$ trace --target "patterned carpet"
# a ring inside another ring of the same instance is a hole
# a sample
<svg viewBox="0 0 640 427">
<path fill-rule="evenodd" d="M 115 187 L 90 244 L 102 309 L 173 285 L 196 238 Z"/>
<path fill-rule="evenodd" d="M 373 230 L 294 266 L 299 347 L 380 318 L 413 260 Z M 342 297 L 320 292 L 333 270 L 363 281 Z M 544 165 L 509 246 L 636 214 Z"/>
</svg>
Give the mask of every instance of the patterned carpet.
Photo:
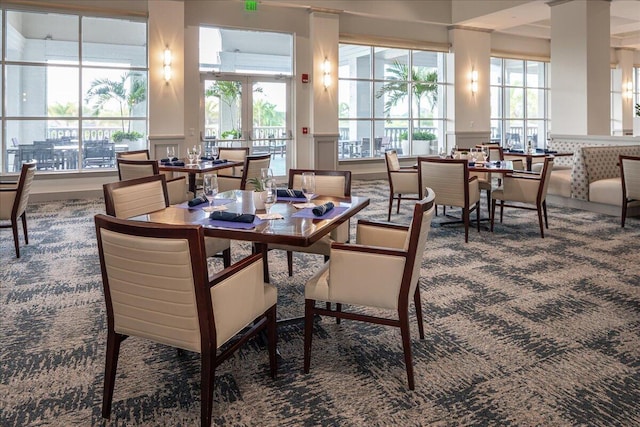
<svg viewBox="0 0 640 427">
<path fill-rule="evenodd" d="M 214 423 L 223 426 L 318 426 L 408 425 L 621 426 L 640 425 L 640 218 L 630 218 L 625 229 L 619 227 L 619 218 L 550 206 L 547 238 L 540 239 L 534 212 L 507 209 L 504 222 L 494 233 L 470 231 L 470 242 L 465 245 L 462 227 L 438 225 L 444 217 L 436 217 L 423 260 L 421 286 L 427 339 L 419 341 L 415 321 L 411 323 L 417 390 L 408 391 L 398 329 L 346 321 L 339 325 L 327 318 L 317 322 L 310 375 L 302 374 L 302 329 L 295 325 L 279 329 L 280 369 L 277 381 L 269 379 L 266 349 L 253 342 L 219 368 L 214 398 Z M 123 342 L 110 422 L 100 419 L 105 341 L 105 313 L 92 217 L 105 208 L 100 200 L 78 200 L 32 204 L 29 208 L 30 245 L 21 244 L 22 259 L 15 259 L 10 229 L 0 231 L 0 426 L 191 426 L 199 424 L 199 356 L 135 339 Z M 287 278 L 284 253 L 275 251 L 270 254 L 272 280 L 278 287 L 280 317 L 303 313 L 303 283 L 321 263 L 321 257 L 297 255 L 295 277 Z M 355 181 L 353 194 L 368 194 L 373 202 L 359 217 L 386 219 L 387 187 L 385 181 Z M 248 245 L 233 243 L 234 261 L 248 253 Z M 408 224 L 409 203 L 392 220 Z M 209 267 L 221 268 L 217 259 Z"/>
</svg>

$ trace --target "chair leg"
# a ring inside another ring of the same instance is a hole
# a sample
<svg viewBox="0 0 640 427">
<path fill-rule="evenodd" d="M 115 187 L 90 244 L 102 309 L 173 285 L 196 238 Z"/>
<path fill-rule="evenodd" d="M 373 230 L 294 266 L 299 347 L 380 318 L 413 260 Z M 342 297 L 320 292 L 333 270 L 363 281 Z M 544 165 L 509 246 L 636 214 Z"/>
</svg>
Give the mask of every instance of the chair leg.
<svg viewBox="0 0 640 427">
<path fill-rule="evenodd" d="M 277 333 L 276 310 L 276 305 L 275 305 L 267 311 L 267 329 L 268 349 L 270 365 L 270 373 L 272 378 L 275 379 L 277 376 L 277 371 L 278 367 L 277 362 Z"/>
<path fill-rule="evenodd" d="M 342 308 L 342 304 L 340 303 L 336 303 L 336 312 L 341 312 Z M 336 323 L 339 324 L 341 323 L 341 319 L 340 317 L 336 317 Z"/>
<path fill-rule="evenodd" d="M 548 224 L 547 209 L 546 201 L 545 199 L 542 203 L 543 210 L 545 223 L 545 228 L 549 229 L 548 228 Z"/>
<path fill-rule="evenodd" d="M 400 208 L 401 196 L 402 198 L 401 194 L 398 194 L 397 211 L 396 213 L 399 214 L 400 212 Z"/>
<path fill-rule="evenodd" d="M 19 243 L 18 228 L 17 223 L 17 219 L 15 220 L 12 219 L 11 223 L 12 229 L 13 234 L 14 244 L 16 255 L 17 258 L 20 258 Z"/>
<path fill-rule="evenodd" d="M 491 206 L 490 223 L 491 221 L 490 231 L 493 232 L 494 230 L 495 211 L 496 205 L 496 200 L 494 199 L 493 198 Z"/>
<path fill-rule="evenodd" d="M 469 222 L 470 213 L 468 208 L 463 208 L 462 212 L 465 229 L 465 243 L 468 243 Z"/>
<path fill-rule="evenodd" d="M 537 205 L 537 212 L 539 225 L 541 236 L 541 238 L 544 238 L 544 229 L 543 222 L 542 207 L 541 205 Z"/>
<path fill-rule="evenodd" d="M 288 274 L 290 278 L 293 274 L 293 252 L 291 251 L 287 251 L 287 258 Z"/>
<path fill-rule="evenodd" d="M 310 355 L 312 342 L 313 326 L 313 321 L 315 304 L 315 300 L 305 299 L 305 313 L 304 336 L 304 373 L 309 373 L 310 365 Z"/>
<path fill-rule="evenodd" d="M 500 203 L 500 223 L 504 222 L 503 221 L 504 204 L 504 200 L 501 200 Z"/>
<path fill-rule="evenodd" d="M 621 228 L 624 228 L 626 219 L 627 209 L 627 200 L 626 196 L 623 196 L 622 208 L 621 221 Z"/>
<path fill-rule="evenodd" d="M 222 253 L 224 269 L 230 266 L 231 264 L 231 251 L 229 247 L 228 249 L 225 249 Z"/>
<path fill-rule="evenodd" d="M 388 214 L 387 221 L 390 221 L 391 213 L 393 206 L 393 201 L 394 199 L 393 194 L 391 191 L 389 198 Z"/>
<path fill-rule="evenodd" d="M 104 386 L 102 408 L 102 417 L 106 419 L 110 419 L 111 408 L 118 360 L 120 347 L 121 342 L 127 337 L 108 330 L 104 380 Z"/>
<path fill-rule="evenodd" d="M 480 202 L 479 200 L 476 204 L 475 208 L 476 212 L 477 231 L 480 232 Z"/>
<path fill-rule="evenodd" d="M 28 245 L 28 234 L 27 229 L 26 212 L 23 212 L 22 216 L 21 214 L 23 230 L 25 242 L 26 245 Z"/>
<path fill-rule="evenodd" d="M 414 380 L 414 374 L 413 370 L 412 357 L 408 317 L 408 313 L 405 309 L 405 311 L 399 313 L 401 334 L 402 338 L 402 342 L 406 367 L 407 377 L 410 391 L 415 389 Z"/>
<path fill-rule="evenodd" d="M 420 339 L 424 339 L 424 329 L 422 311 L 420 294 L 419 283 L 417 284 L 414 296 L 414 300 L 416 315 L 418 322 L 418 327 Z"/>
<path fill-rule="evenodd" d="M 215 379 L 215 348 L 201 352 L 201 427 L 209 427 L 211 424 L 213 400 L 213 395 Z"/>
<path fill-rule="evenodd" d="M 491 215 L 491 190 L 486 190 L 487 203 L 488 215 Z"/>
</svg>

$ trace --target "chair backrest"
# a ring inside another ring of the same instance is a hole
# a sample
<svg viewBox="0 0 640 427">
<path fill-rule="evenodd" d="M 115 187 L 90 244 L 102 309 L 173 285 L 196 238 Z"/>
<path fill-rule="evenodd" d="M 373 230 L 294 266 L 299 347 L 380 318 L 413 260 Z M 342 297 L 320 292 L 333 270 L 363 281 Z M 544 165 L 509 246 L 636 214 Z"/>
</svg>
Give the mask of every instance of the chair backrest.
<svg viewBox="0 0 640 427">
<path fill-rule="evenodd" d="M 17 218 L 21 216 L 27 208 L 30 191 L 33 181 L 36 169 L 36 162 L 30 162 L 22 164 L 21 173 L 17 185 L 13 206 L 11 206 L 11 218 Z M 4 219 L 4 214 L 5 210 L 8 210 L 9 206 L 4 206 L 2 209 Z"/>
<path fill-rule="evenodd" d="M 117 167 L 120 181 L 134 179 L 146 176 L 155 175 L 159 174 L 159 166 L 157 160 L 145 160 L 122 158 L 117 158 Z"/>
<path fill-rule="evenodd" d="M 396 150 L 387 150 L 385 153 L 385 160 L 388 173 L 391 172 L 400 170 L 400 165 L 397 152 Z M 389 179 L 391 182 L 391 177 L 389 174 Z"/>
<path fill-rule="evenodd" d="M 215 333 L 207 275 L 207 267 L 202 226 L 183 226 L 148 223 L 124 220 L 99 214 L 95 216 L 96 230 L 109 329 L 121 334 L 146 338 L 153 341 L 200 353 L 203 345 L 208 342 L 215 342 Z"/>
<path fill-rule="evenodd" d="M 302 174 L 305 172 L 314 172 L 315 176 L 316 194 L 325 196 L 342 197 L 347 197 L 351 196 L 351 171 L 324 170 L 304 169 L 290 169 L 288 186 L 292 189 L 302 189 Z"/>
<path fill-rule="evenodd" d="M 150 158 L 149 149 L 145 149 L 143 150 L 137 150 L 118 152 L 116 154 L 117 159 L 139 160 L 149 160 Z"/>
<path fill-rule="evenodd" d="M 537 198 L 539 203 L 546 198 L 548 188 L 553 167 L 554 159 L 551 155 L 545 158 L 544 163 L 541 172 L 541 180 Z"/>
<path fill-rule="evenodd" d="M 464 159 L 446 159 L 422 157 L 418 157 L 418 169 L 420 188 L 421 194 L 427 187 L 432 188 L 436 195 L 435 199 L 435 203 L 439 205 L 463 207 L 469 206 L 469 186 L 468 188 L 469 177 L 468 162 Z M 424 197 L 422 193 L 419 197 Z"/>
<path fill-rule="evenodd" d="M 246 156 L 244 162 L 243 173 L 241 183 L 241 190 L 253 190 L 254 186 L 250 183 L 246 182 L 250 179 L 255 178 L 261 179 L 261 168 L 269 168 L 270 164 L 271 156 L 270 154 L 265 154 L 263 155 L 252 155 Z"/>
<path fill-rule="evenodd" d="M 640 157 L 634 156 L 619 155 L 619 161 L 621 170 L 623 197 L 629 199 L 640 200 Z"/>
<path fill-rule="evenodd" d="M 219 159 L 243 162 L 245 157 L 249 155 L 249 147 L 219 147 L 218 151 L 219 155 Z"/>
<path fill-rule="evenodd" d="M 119 218 L 127 218 L 148 213 L 166 208 L 169 204 L 169 199 L 167 191 L 166 178 L 164 175 L 160 174 L 124 181 L 109 183 L 103 185 L 106 213 Z"/>
</svg>

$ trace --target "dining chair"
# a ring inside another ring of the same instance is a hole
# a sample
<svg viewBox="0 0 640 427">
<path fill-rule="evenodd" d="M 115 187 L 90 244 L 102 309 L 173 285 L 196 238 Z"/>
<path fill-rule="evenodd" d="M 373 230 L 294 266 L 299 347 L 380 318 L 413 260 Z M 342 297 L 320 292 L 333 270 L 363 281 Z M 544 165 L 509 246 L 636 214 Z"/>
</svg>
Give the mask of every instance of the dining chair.
<svg viewBox="0 0 640 427">
<path fill-rule="evenodd" d="M 218 147 L 218 158 L 220 159 L 237 162 L 244 162 L 244 159 L 249 155 L 250 147 Z M 236 176 L 242 176 L 242 167 L 238 166 L 234 166 L 234 167 L 223 170 L 217 175 L 221 176 L 225 176 L 229 175 Z M 230 172 L 230 174 L 225 172 Z"/>
<path fill-rule="evenodd" d="M 420 192 L 419 188 L 418 173 L 417 169 L 413 167 L 401 167 L 398 158 L 397 150 L 387 150 L 385 153 L 385 159 L 390 191 L 387 221 L 390 221 L 393 204 L 394 200 L 397 200 L 397 215 L 400 211 L 400 204 L 401 200 L 419 200 L 418 196 Z"/>
<path fill-rule="evenodd" d="M 269 168 L 271 159 L 271 155 L 268 153 L 261 155 L 249 155 L 244 158 L 244 163 L 241 176 L 233 176 L 218 174 L 219 191 L 221 192 L 235 189 L 244 190 L 254 190 L 254 185 L 249 182 L 252 178 L 261 178 L 261 168 Z"/>
<path fill-rule="evenodd" d="M 130 218 L 166 208 L 170 203 L 166 177 L 160 173 L 129 180 L 103 184 L 106 213 L 119 218 Z M 230 239 L 206 236 L 205 245 L 207 256 L 222 257 L 224 267 L 228 267 L 231 263 Z"/>
<path fill-rule="evenodd" d="M 147 223 L 120 219 L 100 214 L 95 216 L 96 231 L 107 315 L 107 339 L 102 410 L 102 418 L 110 418 L 118 361 L 122 342 L 130 336 L 200 354 L 201 369 L 200 374 L 201 426 L 211 426 L 215 369 L 258 332 L 266 331 L 271 378 L 275 378 L 277 373 L 276 343 L 277 339 L 276 320 L 277 289 L 263 281 L 262 256 L 258 254 L 250 256 L 221 271 L 208 280 L 203 227 L 198 225 L 174 225 Z M 141 381 L 143 385 L 154 387 L 154 383 Z M 224 345 L 237 337 L 238 341 Z M 155 348 L 149 345 L 149 352 Z"/>
<path fill-rule="evenodd" d="M 470 218 L 470 213 L 475 210 L 476 214 L 477 230 L 480 231 L 480 199 L 479 186 L 477 177 L 470 176 L 467 159 L 444 159 L 428 157 L 418 157 L 418 169 L 421 195 L 423 199 L 423 189 L 428 187 L 433 189 L 436 195 L 435 200 L 435 205 L 460 207 L 462 211 L 462 219 L 465 229 L 465 243 L 469 242 L 468 238 Z"/>
<path fill-rule="evenodd" d="M 130 159 L 121 157 L 116 159 L 119 177 L 121 181 L 139 178 L 146 176 L 162 174 L 159 170 L 158 160 Z M 187 190 L 188 186 L 187 180 L 185 176 L 170 178 L 167 174 L 163 174 L 167 179 L 167 187 L 169 199 L 169 204 L 177 204 L 196 197 L 193 193 Z"/>
<path fill-rule="evenodd" d="M 116 159 L 139 160 L 150 160 L 150 154 L 148 149 L 144 149 L 142 150 L 134 150 L 128 151 L 116 152 Z"/>
<path fill-rule="evenodd" d="M 620 155 L 619 160 L 622 184 L 622 203 L 621 226 L 624 228 L 626 220 L 627 212 L 628 207 L 636 207 L 640 206 L 640 157 Z"/>
<path fill-rule="evenodd" d="M 24 235 L 25 245 L 28 245 L 28 237 L 26 213 L 30 192 L 36 168 L 36 162 L 31 162 L 22 164 L 21 172 L 17 182 L 0 182 L 0 222 L 10 221 L 6 224 L 0 224 L 0 228 L 12 228 L 14 244 L 17 259 L 20 258 L 19 240 L 18 231 L 18 217 L 21 221 Z"/>
<path fill-rule="evenodd" d="M 541 237 L 544 238 L 543 215 L 546 228 L 548 229 L 548 223 L 546 202 L 546 198 L 549 181 L 553 166 L 554 161 L 553 157 L 545 157 L 543 166 L 540 174 L 530 173 L 525 174 L 516 172 L 503 176 L 503 186 L 493 191 L 492 196 L 491 219 L 491 230 L 493 233 L 494 227 L 496 202 L 500 200 L 500 221 L 502 224 L 504 207 L 518 208 L 537 211 Z"/>
<path fill-rule="evenodd" d="M 314 316 L 319 315 L 367 322 L 400 328 L 409 389 L 415 389 L 409 325 L 409 305 L 412 297 L 414 301 L 420 339 L 424 339 L 424 331 L 419 283 L 422 260 L 435 208 L 434 202 L 437 197 L 433 190 L 427 188 L 423 199 L 415 204 L 411 224 L 407 226 L 397 224 L 360 220 L 357 225 L 356 244 L 331 243 L 330 261 L 306 283 L 305 292 L 304 372 L 308 373 L 310 369 Z M 359 309 L 353 310 L 343 309 L 345 304 L 361 307 L 371 307 L 393 311 L 397 315 L 391 318 L 362 313 Z M 336 304 L 336 310 L 316 306 L 317 300 Z"/>
<path fill-rule="evenodd" d="M 351 197 L 351 171 L 303 169 L 290 169 L 288 183 L 288 188 L 292 189 L 301 190 L 302 186 L 302 174 L 305 172 L 314 172 L 315 178 L 315 191 L 318 196 L 345 197 Z M 350 231 L 350 221 L 346 221 L 333 230 L 327 235 L 308 247 L 294 246 L 279 244 L 269 244 L 269 249 L 277 249 L 287 251 L 287 263 L 289 276 L 293 276 L 293 252 L 299 252 L 323 255 L 325 262 L 329 259 L 330 253 L 330 247 L 333 242 L 337 242 L 344 243 L 349 241 Z"/>
</svg>

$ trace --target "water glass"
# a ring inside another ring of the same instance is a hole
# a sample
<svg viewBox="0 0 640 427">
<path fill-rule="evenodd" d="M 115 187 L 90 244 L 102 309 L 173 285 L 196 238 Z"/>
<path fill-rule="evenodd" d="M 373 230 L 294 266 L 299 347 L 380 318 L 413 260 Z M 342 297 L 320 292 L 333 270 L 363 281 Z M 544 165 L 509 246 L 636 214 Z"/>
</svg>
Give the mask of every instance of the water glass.
<svg viewBox="0 0 640 427">
<path fill-rule="evenodd" d="M 267 188 L 267 185 L 271 183 L 274 179 L 273 170 L 270 168 L 261 168 L 261 180 L 263 184 L 263 187 Z"/>
<path fill-rule="evenodd" d="M 269 181 L 269 185 L 265 187 L 265 191 L 261 192 L 261 197 L 265 207 L 265 211 L 268 216 L 270 212 L 271 207 L 277 202 L 277 186 L 273 185 L 273 181 Z"/>
<path fill-rule="evenodd" d="M 167 156 L 169 159 L 173 159 L 175 156 L 175 147 L 173 146 L 167 146 L 166 150 L 167 152 Z"/>
<path fill-rule="evenodd" d="M 207 198 L 209 206 L 203 210 L 210 212 L 214 210 L 213 204 L 215 196 L 218 194 L 218 185 L 217 174 L 205 174 L 203 178 L 203 188 L 204 196 Z"/>
<path fill-rule="evenodd" d="M 304 172 L 302 175 L 302 191 L 304 195 L 307 200 L 307 203 L 311 203 L 311 200 L 315 193 L 316 189 L 315 176 L 314 172 Z"/>
</svg>

